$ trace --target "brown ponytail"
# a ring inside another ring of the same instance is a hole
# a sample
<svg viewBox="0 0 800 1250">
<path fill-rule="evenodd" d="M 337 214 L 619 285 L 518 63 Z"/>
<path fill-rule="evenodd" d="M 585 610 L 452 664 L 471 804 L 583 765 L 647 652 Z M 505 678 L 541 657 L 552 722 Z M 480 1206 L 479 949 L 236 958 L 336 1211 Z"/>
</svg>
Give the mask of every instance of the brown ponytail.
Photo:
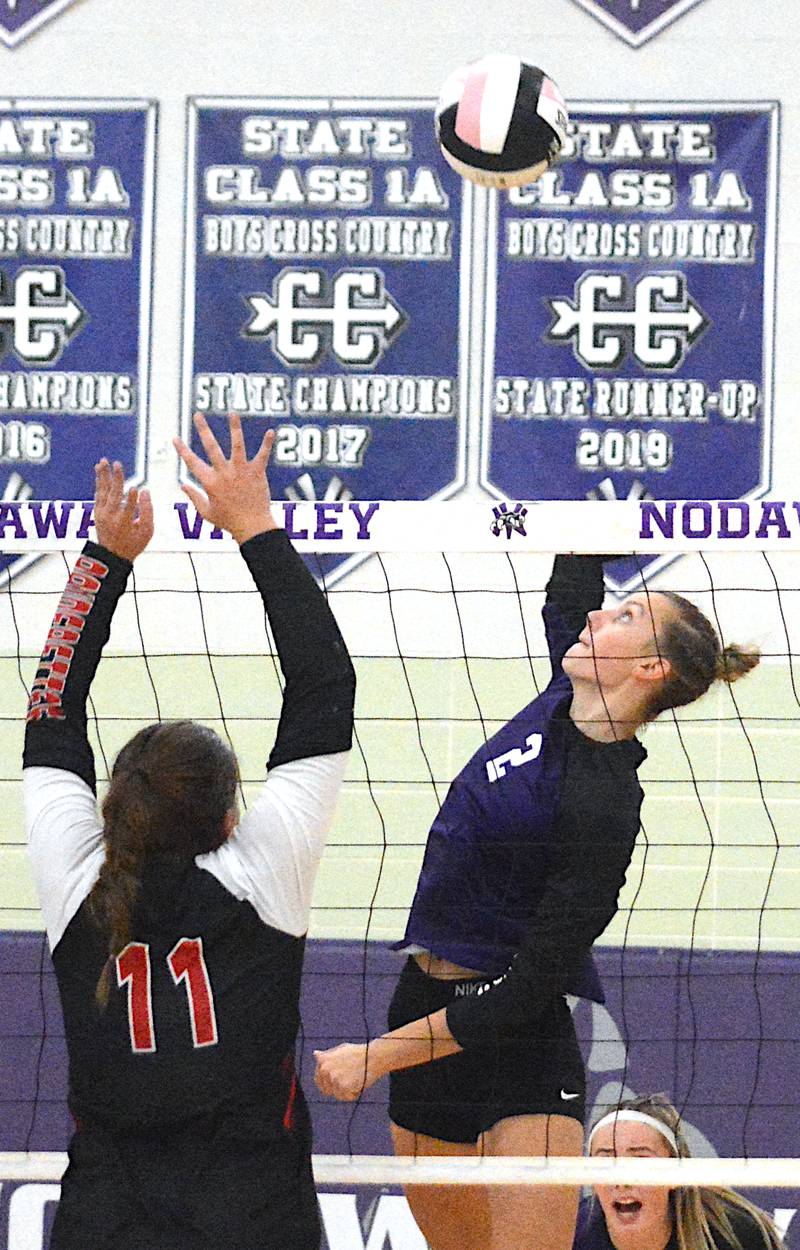
<svg viewBox="0 0 800 1250">
<path fill-rule="evenodd" d="M 716 680 L 722 680 L 729 684 L 733 683 L 756 667 L 760 659 L 760 652 L 756 649 L 742 648 L 734 644 L 728 644 L 720 652 L 715 675 Z"/>
<path fill-rule="evenodd" d="M 134 736 L 119 753 L 103 805 L 105 860 L 88 900 L 91 916 L 107 936 L 108 958 L 97 985 L 96 1000 L 102 1008 L 108 1001 L 113 963 L 132 937 L 133 918 L 146 862 L 151 855 L 166 852 L 188 858 L 216 849 L 223 842 L 225 815 L 235 808 L 238 768 L 234 754 L 211 729 L 189 720 L 149 726 Z"/>
<path fill-rule="evenodd" d="M 760 653 L 757 648 L 744 648 L 732 643 L 721 648 L 716 631 L 711 623 L 695 604 L 674 592 L 658 592 L 673 605 L 675 611 L 661 627 L 658 640 L 658 654 L 670 662 L 671 673 L 659 688 L 649 711 L 649 719 L 653 719 L 665 710 L 689 704 L 705 693 L 716 679 L 731 684 L 750 671 L 759 663 Z"/>
</svg>

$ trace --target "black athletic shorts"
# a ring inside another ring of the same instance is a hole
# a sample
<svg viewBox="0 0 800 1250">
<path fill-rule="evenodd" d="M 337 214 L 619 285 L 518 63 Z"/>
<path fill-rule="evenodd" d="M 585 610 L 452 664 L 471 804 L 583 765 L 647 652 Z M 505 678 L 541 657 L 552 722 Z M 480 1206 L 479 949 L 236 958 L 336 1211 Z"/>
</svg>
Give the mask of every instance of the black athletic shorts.
<svg viewBox="0 0 800 1250">
<path fill-rule="evenodd" d="M 389 1116 L 396 1125 L 440 1140 L 475 1144 L 480 1134 L 506 1117 L 535 1114 L 563 1115 L 583 1123 L 585 1114 L 585 1071 L 568 1005 L 563 996 L 557 996 L 540 1018 L 534 1035 L 484 1046 L 471 1046 L 458 1054 L 390 1074 Z M 424 973 L 412 956 L 402 971 L 388 1012 L 390 1030 L 444 1008 L 457 997 L 472 994 L 487 981 L 483 976 L 454 981 L 435 978 Z"/>
<path fill-rule="evenodd" d="M 246 1137 L 194 1128 L 159 1134 L 117 1134 L 97 1125 L 83 1127 L 73 1136 L 50 1244 L 52 1250 L 320 1250 L 321 1230 L 310 1159 L 311 1137 L 304 1103 L 299 1131 L 273 1141 L 247 1141 Z"/>
</svg>

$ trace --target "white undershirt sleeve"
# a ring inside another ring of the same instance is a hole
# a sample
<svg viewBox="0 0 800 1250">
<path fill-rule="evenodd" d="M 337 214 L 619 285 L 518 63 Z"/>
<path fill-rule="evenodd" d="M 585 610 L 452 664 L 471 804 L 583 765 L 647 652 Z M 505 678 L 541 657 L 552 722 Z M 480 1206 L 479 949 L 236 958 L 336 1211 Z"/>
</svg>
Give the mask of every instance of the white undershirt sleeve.
<svg viewBox="0 0 800 1250">
<path fill-rule="evenodd" d="M 196 858 L 197 865 L 213 874 L 237 899 L 249 901 L 266 924 L 298 937 L 307 931 L 314 882 L 341 785 L 349 752 L 302 759 L 276 767 L 269 774 L 260 793 L 230 837 L 217 851 Z M 92 789 L 75 774 L 55 768 L 31 767 L 23 771 L 26 828 L 31 866 L 52 951 L 98 879 L 104 856 L 101 821 Z"/>
<path fill-rule="evenodd" d="M 92 790 L 79 776 L 65 770 L 47 767 L 30 767 L 23 770 L 23 787 L 26 829 L 30 861 L 51 950 L 57 945 L 69 924 L 97 880 L 104 857 L 101 822 Z"/>
<path fill-rule="evenodd" d="M 230 838 L 217 850 L 197 858 L 197 865 L 213 874 L 236 898 L 249 901 L 266 924 L 297 937 L 306 933 L 315 878 L 343 779 L 349 752 L 305 758 L 281 765 L 271 770 L 256 801 L 251 805 Z"/>
</svg>

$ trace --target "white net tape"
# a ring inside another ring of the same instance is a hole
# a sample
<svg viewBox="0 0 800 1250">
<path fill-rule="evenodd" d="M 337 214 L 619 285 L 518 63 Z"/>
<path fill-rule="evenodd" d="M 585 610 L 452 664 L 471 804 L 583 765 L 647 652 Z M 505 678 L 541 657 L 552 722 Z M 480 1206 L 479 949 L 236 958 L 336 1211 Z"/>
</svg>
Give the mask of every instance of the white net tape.
<svg viewBox="0 0 800 1250">
<path fill-rule="evenodd" d="M 639 554 L 644 555 L 713 549 L 731 551 L 800 551 L 800 501 L 656 501 L 652 500 L 515 502 L 477 501 L 346 501 L 336 502 L 274 503 L 276 517 L 301 551 L 344 553 L 445 551 L 458 552 L 496 551 L 508 541 L 513 551 Z M 79 549 L 87 537 L 93 537 L 90 502 L 28 501 L 0 502 L 0 551 L 26 553 Z M 235 547 L 232 539 L 201 519 L 186 499 L 159 503 L 152 550 L 161 552 L 222 550 Z"/>
<path fill-rule="evenodd" d="M 548 1185 L 716 1186 L 743 1188 L 795 1188 L 800 1186 L 800 1158 L 768 1159 L 695 1158 L 691 1159 L 515 1157 L 494 1158 L 465 1156 L 401 1158 L 367 1155 L 316 1155 L 313 1160 L 315 1182 L 320 1186 L 345 1185 Z M 58 1181 L 67 1165 L 66 1153 L 0 1153 L 0 1175 L 11 1182 Z"/>
</svg>

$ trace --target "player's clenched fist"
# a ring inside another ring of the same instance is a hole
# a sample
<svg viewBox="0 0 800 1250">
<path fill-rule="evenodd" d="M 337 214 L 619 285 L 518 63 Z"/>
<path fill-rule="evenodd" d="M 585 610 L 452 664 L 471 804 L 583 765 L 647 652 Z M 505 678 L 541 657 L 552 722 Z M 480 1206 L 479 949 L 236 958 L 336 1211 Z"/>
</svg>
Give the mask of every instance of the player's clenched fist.
<svg viewBox="0 0 800 1250">
<path fill-rule="evenodd" d="M 354 1101 L 382 1074 L 374 1070 L 376 1065 L 371 1061 L 370 1046 L 363 1044 L 347 1044 L 337 1046 L 327 1051 L 314 1051 L 317 1064 L 314 1082 L 322 1093 L 342 1101 Z"/>
</svg>

